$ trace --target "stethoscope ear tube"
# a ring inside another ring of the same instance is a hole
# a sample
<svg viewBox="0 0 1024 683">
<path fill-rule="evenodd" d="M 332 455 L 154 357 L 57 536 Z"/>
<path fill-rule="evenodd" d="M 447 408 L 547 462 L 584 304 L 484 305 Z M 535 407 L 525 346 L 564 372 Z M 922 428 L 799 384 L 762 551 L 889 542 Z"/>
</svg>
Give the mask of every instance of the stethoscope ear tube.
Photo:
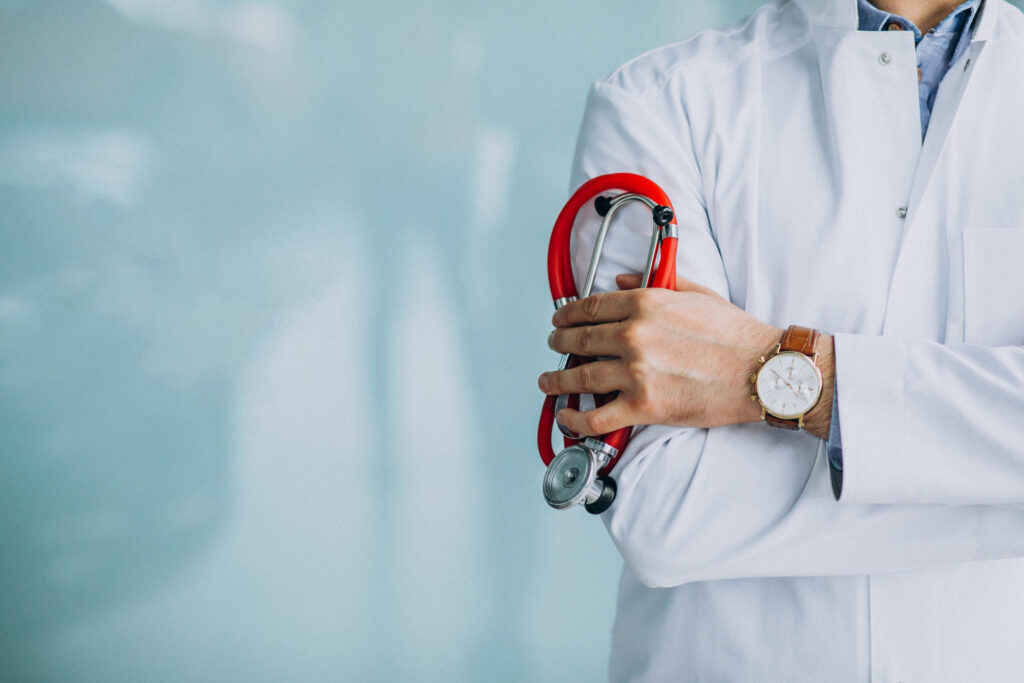
<svg viewBox="0 0 1024 683">
<path fill-rule="evenodd" d="M 551 293 L 556 309 L 570 301 L 590 295 L 607 231 L 617 212 L 629 202 L 642 202 L 651 210 L 654 227 L 643 279 L 644 286 L 675 288 L 676 272 L 677 231 L 675 213 L 667 196 L 659 186 L 645 177 L 627 172 L 595 177 L 582 185 L 571 197 L 557 217 L 549 243 L 548 256 L 548 271 Z M 608 509 L 615 497 L 617 487 L 609 475 L 630 438 L 632 427 L 626 427 L 598 438 L 573 437 L 563 430 L 565 449 L 556 455 L 551 444 L 554 416 L 558 408 L 558 396 L 548 396 L 545 400 L 538 427 L 538 450 L 547 468 L 543 489 L 545 498 L 552 507 L 562 510 L 582 502 L 589 513 L 598 514 Z M 582 293 L 578 294 L 575 283 L 570 249 L 572 228 L 579 213 L 596 197 L 592 207 L 602 219 Z M 562 369 L 595 360 L 566 356 L 558 366 Z M 614 394 L 595 396 L 595 404 L 602 405 L 615 398 Z M 570 396 L 570 404 L 578 404 L 578 396 Z M 614 196 L 603 195 L 613 191 L 620 191 Z"/>
</svg>

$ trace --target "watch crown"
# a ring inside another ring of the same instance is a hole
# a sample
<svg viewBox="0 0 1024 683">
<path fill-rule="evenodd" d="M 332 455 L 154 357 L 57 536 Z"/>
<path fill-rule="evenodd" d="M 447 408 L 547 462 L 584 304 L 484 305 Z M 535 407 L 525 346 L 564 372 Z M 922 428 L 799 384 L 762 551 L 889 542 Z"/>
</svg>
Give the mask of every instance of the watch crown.
<svg viewBox="0 0 1024 683">
<path fill-rule="evenodd" d="M 763 364 L 766 362 L 766 358 L 763 354 L 760 358 L 759 356 L 758 362 L 759 364 Z"/>
<path fill-rule="evenodd" d="M 756 383 L 757 375 L 758 374 L 754 373 L 750 375 L 750 381 L 753 385 L 754 384 Z"/>
</svg>

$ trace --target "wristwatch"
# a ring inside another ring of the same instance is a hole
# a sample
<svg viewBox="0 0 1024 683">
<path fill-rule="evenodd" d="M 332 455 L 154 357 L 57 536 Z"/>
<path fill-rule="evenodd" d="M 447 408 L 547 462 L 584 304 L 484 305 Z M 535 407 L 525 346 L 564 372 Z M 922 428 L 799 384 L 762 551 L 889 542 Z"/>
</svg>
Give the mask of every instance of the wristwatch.
<svg viewBox="0 0 1024 683">
<path fill-rule="evenodd" d="M 762 407 L 762 419 L 772 427 L 794 430 L 803 428 L 804 416 L 817 404 L 822 392 L 822 375 L 816 364 L 816 349 L 819 333 L 813 329 L 792 325 L 787 329 L 772 355 L 759 357 L 760 369 L 750 378 L 756 390 L 751 398 L 759 401 Z"/>
</svg>

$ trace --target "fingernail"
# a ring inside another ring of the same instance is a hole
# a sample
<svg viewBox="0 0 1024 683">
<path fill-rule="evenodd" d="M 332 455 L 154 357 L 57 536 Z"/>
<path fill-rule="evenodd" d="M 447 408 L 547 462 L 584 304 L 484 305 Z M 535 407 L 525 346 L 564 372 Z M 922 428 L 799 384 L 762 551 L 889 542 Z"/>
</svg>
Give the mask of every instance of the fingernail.
<svg viewBox="0 0 1024 683">
<path fill-rule="evenodd" d="M 552 317 L 552 325 L 558 326 L 560 323 L 563 315 L 561 309 L 556 310 Z"/>
<path fill-rule="evenodd" d="M 549 348 L 554 349 L 553 344 L 555 334 L 555 330 L 552 330 L 549 334 L 547 341 Z"/>
<path fill-rule="evenodd" d="M 555 418 L 558 423 L 564 425 L 564 416 L 565 412 L 564 410 L 557 413 L 556 412 Z"/>
<path fill-rule="evenodd" d="M 550 389 L 550 384 L 549 373 L 544 373 L 539 376 L 538 384 L 541 390 L 546 393 Z"/>
</svg>

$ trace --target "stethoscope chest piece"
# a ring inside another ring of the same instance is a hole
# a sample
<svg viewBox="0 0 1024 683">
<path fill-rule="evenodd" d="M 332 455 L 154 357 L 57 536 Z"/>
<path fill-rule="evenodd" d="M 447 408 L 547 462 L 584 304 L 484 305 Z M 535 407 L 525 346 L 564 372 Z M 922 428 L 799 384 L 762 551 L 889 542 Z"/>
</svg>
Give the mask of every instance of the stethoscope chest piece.
<svg viewBox="0 0 1024 683">
<path fill-rule="evenodd" d="M 582 503 L 590 514 L 601 514 L 612 504 L 616 494 L 615 482 L 608 476 L 599 476 L 598 472 L 609 459 L 605 450 L 608 446 L 589 438 L 585 445 L 573 445 L 560 452 L 552 461 L 546 470 L 543 482 L 543 493 L 546 501 L 552 508 L 563 509 Z M 592 448 L 599 444 L 605 448 Z"/>
</svg>

